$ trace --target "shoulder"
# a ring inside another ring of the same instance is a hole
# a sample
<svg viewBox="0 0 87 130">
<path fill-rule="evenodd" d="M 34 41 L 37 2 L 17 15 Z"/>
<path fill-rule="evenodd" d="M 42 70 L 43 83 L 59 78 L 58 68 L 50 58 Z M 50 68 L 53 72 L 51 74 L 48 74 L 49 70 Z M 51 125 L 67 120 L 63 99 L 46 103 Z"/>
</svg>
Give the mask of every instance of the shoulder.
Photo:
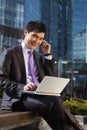
<svg viewBox="0 0 87 130">
<path fill-rule="evenodd" d="M 5 49 L 4 49 L 0 55 L 0 57 L 4 58 L 5 57 L 11 57 L 12 55 L 16 55 L 15 54 L 20 52 L 21 50 L 22 52 L 22 48 L 21 44 L 20 44 L 16 45 L 16 46 Z"/>
<path fill-rule="evenodd" d="M 7 54 L 11 54 L 20 53 L 18 52 L 22 51 L 22 47 L 21 44 L 19 44 L 13 47 L 11 47 L 9 48 L 4 50 L 5 53 Z"/>
<path fill-rule="evenodd" d="M 22 48 L 21 44 L 19 44 L 15 46 L 7 49 L 7 52 L 12 52 L 20 50 L 22 50 Z"/>
</svg>

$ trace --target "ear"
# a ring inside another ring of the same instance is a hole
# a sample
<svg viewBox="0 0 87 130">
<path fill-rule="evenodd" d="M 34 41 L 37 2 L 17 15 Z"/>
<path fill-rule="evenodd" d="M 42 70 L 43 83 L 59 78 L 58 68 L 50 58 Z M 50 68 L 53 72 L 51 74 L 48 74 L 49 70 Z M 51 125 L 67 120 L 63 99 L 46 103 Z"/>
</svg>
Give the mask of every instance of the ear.
<svg viewBox="0 0 87 130">
<path fill-rule="evenodd" d="M 25 37 L 28 32 L 25 28 L 24 30 L 24 35 Z"/>
</svg>

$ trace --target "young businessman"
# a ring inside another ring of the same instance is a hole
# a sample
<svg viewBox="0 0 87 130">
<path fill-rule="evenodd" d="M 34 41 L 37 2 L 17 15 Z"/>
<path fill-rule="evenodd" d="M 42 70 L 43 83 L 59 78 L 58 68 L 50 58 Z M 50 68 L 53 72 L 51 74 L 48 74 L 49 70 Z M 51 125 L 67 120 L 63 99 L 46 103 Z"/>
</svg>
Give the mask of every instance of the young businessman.
<svg viewBox="0 0 87 130">
<path fill-rule="evenodd" d="M 2 109 L 9 109 L 15 111 L 32 111 L 40 114 L 47 122 L 51 127 L 54 130 L 82 130 L 78 123 L 72 114 L 67 111 L 62 102 L 60 98 L 60 97 L 53 96 L 49 96 L 31 95 L 22 93 L 22 90 L 27 91 L 35 90 L 38 86 L 38 85 L 44 77 L 46 75 L 51 76 L 55 76 L 55 69 L 54 62 L 53 58 L 51 54 L 51 46 L 48 42 L 44 40 L 44 37 L 46 33 L 46 29 L 44 24 L 42 22 L 36 21 L 32 21 L 27 24 L 27 25 L 24 31 L 24 38 L 22 42 L 13 48 L 10 48 L 4 51 L 1 56 L 0 67 L 0 87 L 3 91 L 2 105 Z M 40 46 L 42 51 L 42 54 L 34 50 L 39 46 Z M 50 86 L 48 86 L 49 88 L 50 90 Z"/>
</svg>

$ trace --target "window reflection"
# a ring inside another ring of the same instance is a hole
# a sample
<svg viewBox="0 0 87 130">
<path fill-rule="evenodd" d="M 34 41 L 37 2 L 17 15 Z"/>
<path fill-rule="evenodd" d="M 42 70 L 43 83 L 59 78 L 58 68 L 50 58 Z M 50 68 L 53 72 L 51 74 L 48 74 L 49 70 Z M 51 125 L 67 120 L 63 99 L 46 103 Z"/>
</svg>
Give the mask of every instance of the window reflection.
<svg viewBox="0 0 87 130">
<path fill-rule="evenodd" d="M 52 53 L 54 57 L 57 64 L 56 65 L 57 71 L 57 75 L 63 77 L 67 77 L 71 78 L 71 86 L 74 86 L 71 90 L 67 90 L 68 92 L 73 94 L 74 90 L 79 93 L 80 97 L 82 97 L 87 98 L 87 69 L 87 0 L 37 0 L 0 0 L 0 54 L 4 48 L 7 48 L 15 45 L 15 44 L 22 39 L 24 24 L 25 26 L 27 22 L 31 20 L 40 20 L 46 24 L 47 28 L 47 33 L 45 38 L 52 46 Z M 84 87 L 84 93 L 81 93 L 80 89 L 81 87 L 81 91 Z M 78 74 L 73 72 L 77 72 L 78 70 Z M 71 92 L 72 89 L 73 92 Z"/>
</svg>

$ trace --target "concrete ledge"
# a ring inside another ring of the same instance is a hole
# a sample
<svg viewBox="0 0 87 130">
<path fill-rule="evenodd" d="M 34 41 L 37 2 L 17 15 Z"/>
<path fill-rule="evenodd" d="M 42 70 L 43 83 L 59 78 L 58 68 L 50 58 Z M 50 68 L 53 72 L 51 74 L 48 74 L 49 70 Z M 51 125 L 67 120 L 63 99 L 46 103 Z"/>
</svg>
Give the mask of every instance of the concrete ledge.
<svg viewBox="0 0 87 130">
<path fill-rule="evenodd" d="M 31 112 L 15 112 L 0 110 L 0 130 L 39 130 L 39 124 L 41 119 L 38 115 Z"/>
</svg>

